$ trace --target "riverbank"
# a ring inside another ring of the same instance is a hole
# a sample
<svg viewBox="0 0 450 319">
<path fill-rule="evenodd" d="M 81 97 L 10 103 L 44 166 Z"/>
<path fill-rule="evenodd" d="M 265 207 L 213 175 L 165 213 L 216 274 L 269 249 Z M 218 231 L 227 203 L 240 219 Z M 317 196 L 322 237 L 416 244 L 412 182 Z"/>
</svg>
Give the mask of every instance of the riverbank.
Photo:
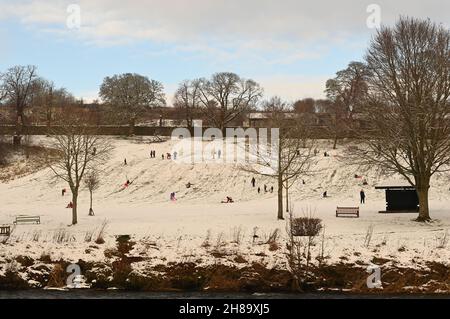
<svg viewBox="0 0 450 319">
<path fill-rule="evenodd" d="M 420 269 L 406 268 L 392 265 L 389 260 L 371 260 L 380 265 L 381 287 L 369 288 L 367 284 L 369 274 L 365 265 L 346 263 L 303 266 L 294 271 L 280 268 L 271 268 L 256 262 L 239 267 L 217 263 L 206 266 L 200 266 L 192 262 L 143 267 L 144 259 L 130 256 L 129 252 L 133 249 L 134 243 L 127 241 L 118 242 L 116 250 L 112 251 L 109 262 L 87 262 L 79 259 L 75 265 L 79 268 L 82 285 L 88 289 L 82 291 L 100 291 L 104 293 L 111 290 L 120 290 L 126 294 L 130 292 L 166 293 L 213 294 L 247 294 L 263 293 L 271 295 L 282 294 L 308 295 L 313 294 L 326 295 L 335 294 L 380 296 L 407 295 L 420 294 L 426 296 L 431 294 L 435 296 L 450 296 L 450 270 L 446 265 L 434 262 L 430 262 Z M 42 290 L 67 289 L 68 279 L 71 273 L 69 266 L 75 264 L 64 260 L 53 261 L 49 259 L 34 260 L 30 257 L 18 256 L 14 261 L 14 267 L 7 268 L 0 278 L 0 290 L 17 291 L 32 289 L 40 296 Z"/>
</svg>

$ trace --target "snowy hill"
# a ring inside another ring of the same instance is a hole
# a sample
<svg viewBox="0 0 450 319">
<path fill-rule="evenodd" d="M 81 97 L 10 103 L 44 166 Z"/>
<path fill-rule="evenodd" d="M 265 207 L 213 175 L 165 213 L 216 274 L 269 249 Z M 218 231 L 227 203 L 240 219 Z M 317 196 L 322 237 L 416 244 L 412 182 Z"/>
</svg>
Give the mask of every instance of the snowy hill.
<svg viewBox="0 0 450 319">
<path fill-rule="evenodd" d="M 38 255 L 47 250 L 73 258 L 104 258 L 103 254 L 86 256 L 84 246 L 80 244 L 87 232 L 96 230 L 106 220 L 108 224 L 107 232 L 113 245 L 114 235 L 129 234 L 138 239 L 151 238 L 157 242 L 160 248 L 160 257 L 167 261 L 178 259 L 181 252 L 206 253 L 201 246 L 209 230 L 213 241 L 221 237 L 226 241 L 231 241 L 237 228 L 242 229 L 245 239 L 241 248 L 249 254 L 255 252 L 251 244 L 254 231 L 262 239 L 278 228 L 284 233 L 286 222 L 276 220 L 276 186 L 273 180 L 256 176 L 257 184 L 254 189 L 250 183 L 252 175 L 239 169 L 239 164 L 220 164 L 210 161 L 206 163 L 188 164 L 160 158 L 162 153 L 171 152 L 175 142 L 171 141 L 150 144 L 147 139 L 112 138 L 115 149 L 108 161 L 104 163 L 100 189 L 94 193 L 94 217 L 88 217 L 88 192 L 84 189 L 79 198 L 79 225 L 69 227 L 71 211 L 65 208 L 70 199 L 70 194 L 61 197 L 61 189 L 68 186 L 55 180 L 50 170 L 46 169 L 0 185 L 0 224 L 11 224 L 15 215 L 41 215 L 42 225 L 20 225 L 15 230 L 14 237 L 17 242 L 8 249 L 10 255 L 19 252 Z M 337 261 L 345 254 L 349 260 L 374 256 L 393 256 L 405 264 L 414 256 L 429 260 L 449 260 L 449 250 L 436 250 L 437 240 L 450 228 L 448 177 L 444 174 L 434 177 L 430 197 L 431 216 L 436 220 L 431 224 L 419 224 L 412 221 L 416 214 L 378 214 L 385 208 L 384 191 L 374 190 L 374 185 L 397 176 L 382 176 L 374 170 L 363 172 L 354 167 L 345 165 L 338 159 L 344 146 L 332 151 L 329 143 L 321 140 L 313 175 L 304 177 L 305 185 L 300 179 L 291 189 L 296 214 L 312 213 L 323 220 L 328 240 L 328 250 L 333 260 Z M 335 218 L 336 205 L 359 206 L 359 192 L 362 187 L 366 191 L 367 203 L 361 206 L 361 215 L 359 219 Z M 374 243 L 391 242 L 375 252 L 368 248 L 361 248 L 370 225 L 374 227 Z M 59 246 L 54 244 L 52 236 L 63 228 L 74 236 L 76 243 Z M 274 193 L 257 193 L 256 187 L 265 185 L 275 187 Z M 276 263 L 281 260 L 279 255 L 267 253 L 270 263 Z M 232 204 L 220 203 L 228 195 L 236 201 Z M 407 245 L 410 253 L 401 253 L 397 251 L 401 245 Z M 177 201 L 171 202 L 168 195 L 176 191 Z M 40 137 L 35 143 L 49 144 L 49 140 Z M 354 257 L 351 252 L 365 250 L 361 257 Z M 156 158 L 150 159 L 149 150 L 156 150 Z M 128 178 L 132 183 L 127 189 L 122 186 Z M 322 199 L 322 193 L 326 190 L 330 197 Z M 362 186 L 362 179 L 367 179 L 368 185 Z M 322 157 L 325 150 L 329 153 L 330 157 Z M 37 231 L 41 238 L 34 242 Z M 188 182 L 193 184 L 191 188 L 185 187 Z"/>
</svg>

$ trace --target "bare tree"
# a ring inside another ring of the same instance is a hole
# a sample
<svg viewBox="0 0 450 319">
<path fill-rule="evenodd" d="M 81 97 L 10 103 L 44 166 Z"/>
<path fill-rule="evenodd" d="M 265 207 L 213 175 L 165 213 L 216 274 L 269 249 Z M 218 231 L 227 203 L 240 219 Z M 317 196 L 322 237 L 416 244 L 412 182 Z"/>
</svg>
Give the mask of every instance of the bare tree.
<svg viewBox="0 0 450 319">
<path fill-rule="evenodd" d="M 175 94 L 174 99 L 174 107 L 179 108 L 185 114 L 185 118 L 186 122 L 188 128 L 192 128 L 193 124 L 193 118 L 195 111 L 199 109 L 200 103 L 200 82 L 196 80 L 190 81 L 188 80 L 181 83 Z"/>
<path fill-rule="evenodd" d="M 35 82 L 33 87 L 34 95 L 33 93 L 32 103 L 39 111 L 39 113 L 44 113 L 46 120 L 47 128 L 49 129 L 51 125 L 52 113 L 53 113 L 54 95 L 55 87 L 53 82 L 46 80 L 42 78 L 38 78 Z"/>
<path fill-rule="evenodd" d="M 111 77 L 106 77 L 101 86 L 99 95 L 108 105 L 117 110 L 119 115 L 124 117 L 128 120 L 130 127 L 130 134 L 133 134 L 136 121 L 145 111 L 152 107 L 165 106 L 165 96 L 163 90 L 163 85 L 159 82 L 138 74 L 124 73 L 126 74 L 115 75 Z"/>
<path fill-rule="evenodd" d="M 15 66 L 9 69 L 1 76 L 2 84 L 2 91 L 5 98 L 15 107 L 16 117 L 15 121 L 16 125 L 16 135 L 20 137 L 22 134 L 22 128 L 25 124 L 25 109 L 30 105 L 30 101 L 32 97 L 34 84 L 38 77 L 37 74 L 37 67 L 29 65 L 30 66 Z M 19 143 L 21 139 L 18 139 L 14 142 Z"/>
<path fill-rule="evenodd" d="M 317 99 L 319 100 L 315 100 L 315 105 L 316 113 L 327 113 L 330 111 L 332 102 L 328 99 Z"/>
<path fill-rule="evenodd" d="M 3 134 L 0 133 L 0 166 L 6 164 L 6 149 L 5 147 L 3 138 L 4 138 Z M 1 111 L 2 106 L 2 100 L 4 97 L 5 96 L 2 90 L 2 86 L 0 84 L 0 125 L 3 125 L 5 121 L 4 118 L 4 117 Z M 1 78 L 1 73 L 0 76 Z"/>
<path fill-rule="evenodd" d="M 6 96 L 7 94 L 4 89 L 5 89 L 4 85 L 0 85 L 0 106 L 2 106 L 2 101 Z M 0 72 L 0 80 L 3 80 L 3 76 Z"/>
<path fill-rule="evenodd" d="M 107 159 L 112 147 L 108 140 L 100 137 L 87 126 L 89 122 L 86 117 L 76 113 L 71 114 L 70 119 L 65 119 L 63 127 L 56 132 L 54 136 L 55 141 L 54 146 L 58 152 L 56 156 L 47 155 L 47 164 L 56 176 L 68 183 L 72 193 L 72 225 L 77 224 L 77 206 L 79 190 L 84 177 L 88 175 Z"/>
<path fill-rule="evenodd" d="M 97 170 L 93 169 L 88 173 L 84 181 L 85 185 L 88 190 L 90 194 L 90 201 L 89 216 L 94 216 L 93 205 L 93 192 L 99 188 L 100 184 L 100 180 L 99 175 Z"/>
<path fill-rule="evenodd" d="M 244 79 L 233 73 L 224 72 L 214 74 L 211 79 L 199 79 L 200 102 L 205 115 L 209 120 L 213 126 L 225 131 L 226 126 L 240 115 L 253 107 L 262 96 L 263 91 L 259 84 L 252 80 L 248 79 Z"/>
<path fill-rule="evenodd" d="M 267 147 L 263 145 L 254 146 L 250 150 L 251 154 L 257 159 L 255 163 L 251 162 L 241 168 L 248 172 L 263 176 L 274 177 L 277 181 L 278 206 L 277 219 L 284 219 L 283 200 L 283 194 L 285 191 L 286 209 L 287 212 L 289 208 L 289 190 L 295 181 L 303 175 L 308 173 L 313 160 L 314 154 L 313 155 L 314 141 L 309 137 L 310 132 L 299 114 L 292 113 L 292 107 L 276 96 L 269 101 L 265 103 L 264 108 L 269 116 L 269 128 L 279 128 L 279 137 L 269 147 L 273 152 L 267 152 L 263 150 Z"/>
<path fill-rule="evenodd" d="M 3 136 L 0 135 L 0 166 L 8 164 L 7 163 L 7 158 L 8 152 L 6 146 L 4 145 Z"/>
<path fill-rule="evenodd" d="M 47 131 L 50 132 L 53 121 L 56 120 L 57 114 L 57 108 L 62 112 L 68 107 L 76 105 L 76 101 L 75 97 L 71 94 L 64 88 L 56 88 L 53 82 L 40 78 L 35 81 L 35 86 L 34 84 L 32 103 L 35 108 L 40 116 L 45 118 L 45 122 L 47 127 Z"/>
<path fill-rule="evenodd" d="M 336 77 L 326 82 L 326 91 L 327 96 L 332 102 L 329 106 L 328 111 L 332 118 L 330 129 L 334 137 L 333 149 L 336 149 L 338 140 L 346 135 L 351 128 L 353 123 L 353 114 L 358 113 L 364 102 L 368 90 L 367 79 L 370 73 L 366 66 L 360 62 L 351 62 L 347 68 L 336 73 Z"/>
<path fill-rule="evenodd" d="M 315 100 L 312 98 L 304 98 L 306 99 L 302 99 L 295 102 L 293 106 L 294 110 L 299 113 L 314 113 L 315 111 Z"/>
<path fill-rule="evenodd" d="M 353 148 L 348 159 L 356 163 L 380 167 L 388 172 L 401 174 L 417 191 L 420 208 L 418 221 L 430 220 L 428 201 L 428 193 L 432 176 L 437 172 L 448 170 L 450 161 L 450 30 L 428 21 L 405 17 L 400 19 L 393 28 L 385 27 L 381 28 L 373 39 L 369 47 L 366 58 L 369 69 L 373 74 L 369 79 L 369 94 L 364 112 L 364 118 L 371 123 L 371 130 L 362 136 L 363 146 Z"/>
</svg>

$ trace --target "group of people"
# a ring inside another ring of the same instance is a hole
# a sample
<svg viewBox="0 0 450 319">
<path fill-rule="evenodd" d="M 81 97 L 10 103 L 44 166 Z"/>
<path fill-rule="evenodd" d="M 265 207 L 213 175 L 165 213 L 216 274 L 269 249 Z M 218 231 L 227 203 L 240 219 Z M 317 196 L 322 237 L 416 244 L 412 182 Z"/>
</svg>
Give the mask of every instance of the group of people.
<svg viewBox="0 0 450 319">
<path fill-rule="evenodd" d="M 215 159 L 216 155 L 217 152 L 217 156 L 219 160 L 220 159 L 222 154 L 222 152 L 220 148 L 216 153 L 216 151 L 214 148 L 211 152 L 212 159 Z"/>
<path fill-rule="evenodd" d="M 274 188 L 272 185 L 269 189 L 265 183 L 264 185 L 264 192 L 266 193 L 268 192 L 273 193 L 274 189 Z M 256 181 L 255 177 L 252 177 L 251 182 L 252 187 L 256 188 Z M 261 192 L 261 188 L 259 185 L 257 189 L 258 194 L 262 193 Z"/>
<path fill-rule="evenodd" d="M 360 203 L 363 204 L 365 203 L 366 196 L 364 191 L 365 190 L 361 189 L 360 194 Z M 273 193 L 274 187 L 270 185 L 270 189 L 265 183 L 263 189 L 266 194 L 268 192 Z M 217 153 L 219 160 L 222 154 L 220 149 L 217 152 L 214 150 L 211 151 L 212 158 L 214 159 Z M 168 152 L 168 153 L 161 155 L 162 159 L 172 159 L 172 154 Z M 234 203 L 233 199 L 228 195 L 225 200 L 222 201 L 222 203 Z M 171 191 L 170 196 L 170 201 L 176 201 L 176 193 Z M 150 150 L 150 158 L 156 158 L 156 150 Z M 255 188 L 256 186 L 256 181 L 255 177 L 252 177 L 251 182 L 252 187 Z M 133 183 L 128 179 L 123 186 L 126 188 Z M 175 150 L 173 153 L 173 159 L 176 160 L 178 154 Z M 66 208 L 73 208 L 73 203 L 70 201 Z M 192 183 L 188 182 L 186 185 L 186 188 L 191 188 Z M 64 187 L 62 190 L 62 196 L 64 196 L 67 191 Z M 327 198 L 328 196 L 327 190 L 323 194 L 323 198 Z M 261 187 L 257 186 L 257 191 L 259 195 L 261 192 Z M 326 151 L 323 154 L 325 158 L 330 156 Z M 363 181 L 363 185 L 368 185 L 367 181 L 365 178 Z M 362 176 L 355 174 L 354 178 L 362 178 Z M 315 155 L 320 152 L 315 148 L 314 153 Z M 127 160 L 128 159 L 124 158 L 124 165 L 127 165 Z M 92 150 L 95 156 L 96 149 Z M 304 179 L 301 183 L 305 184 Z"/>
<path fill-rule="evenodd" d="M 172 158 L 172 154 L 170 153 L 166 153 L 166 155 L 162 154 L 161 156 L 162 160 L 167 159 L 167 160 L 171 160 Z M 175 151 L 173 154 L 173 159 L 176 160 L 177 158 L 178 153 Z"/>
<path fill-rule="evenodd" d="M 367 179 L 363 178 L 364 177 L 357 174 L 356 174 L 353 176 L 357 179 L 362 179 L 362 185 L 368 185 Z"/>
<path fill-rule="evenodd" d="M 360 192 L 360 204 L 365 204 L 365 201 L 366 197 L 365 193 L 363 189 L 361 189 Z M 325 191 L 322 196 L 324 197 L 322 198 L 326 198 L 329 197 L 327 191 Z"/>
<path fill-rule="evenodd" d="M 264 185 L 264 192 L 266 193 L 268 192 L 273 193 L 274 188 L 272 185 L 269 190 L 267 187 L 267 185 Z M 257 190 L 258 192 L 259 195 L 261 193 L 261 189 L 259 186 Z"/>
</svg>

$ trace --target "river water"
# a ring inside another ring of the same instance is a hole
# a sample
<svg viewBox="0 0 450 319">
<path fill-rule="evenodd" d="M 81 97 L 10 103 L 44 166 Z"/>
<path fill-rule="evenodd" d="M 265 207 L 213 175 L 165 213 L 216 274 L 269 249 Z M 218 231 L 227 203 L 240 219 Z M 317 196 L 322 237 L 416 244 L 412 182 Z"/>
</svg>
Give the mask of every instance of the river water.
<svg viewBox="0 0 450 319">
<path fill-rule="evenodd" d="M 330 293 L 283 294 L 246 294 L 232 293 L 228 294 L 224 293 L 176 292 L 140 292 L 113 290 L 106 291 L 84 290 L 77 290 L 64 291 L 56 290 L 28 290 L 6 291 L 0 291 L 0 299 L 346 299 L 350 298 L 355 299 L 371 299 L 375 298 L 402 299 L 407 298 L 434 299 L 443 298 L 450 299 L 450 295 L 384 295 L 380 294 L 374 295 Z"/>
</svg>

